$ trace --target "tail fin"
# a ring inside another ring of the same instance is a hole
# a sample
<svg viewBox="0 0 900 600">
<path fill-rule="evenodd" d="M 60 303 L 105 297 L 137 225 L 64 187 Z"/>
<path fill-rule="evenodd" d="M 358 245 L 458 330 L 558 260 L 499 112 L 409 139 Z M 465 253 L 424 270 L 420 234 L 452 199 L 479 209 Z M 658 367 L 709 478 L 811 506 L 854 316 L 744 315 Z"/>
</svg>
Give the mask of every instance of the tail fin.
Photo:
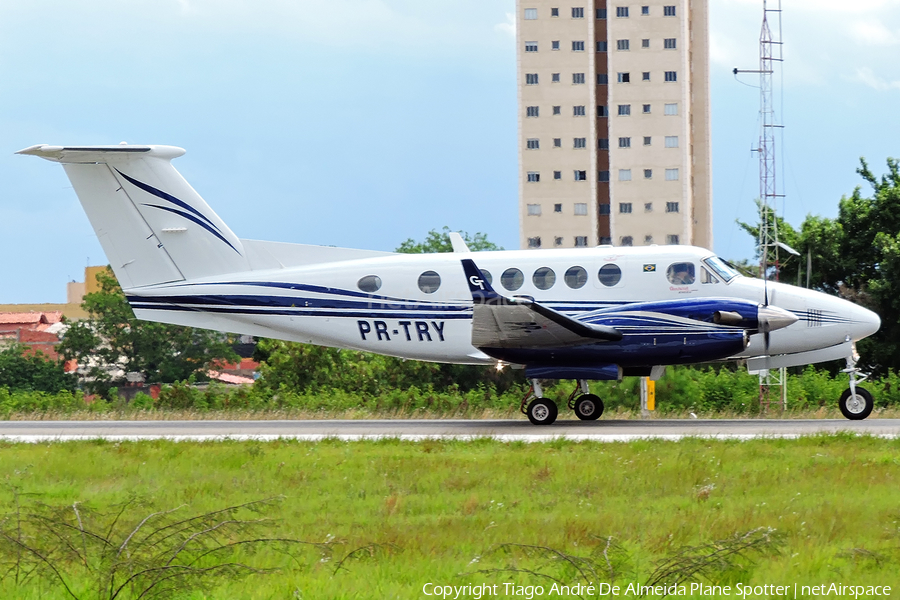
<svg viewBox="0 0 900 600">
<path fill-rule="evenodd" d="M 170 163 L 172 159 L 184 154 L 184 149 L 168 146 L 123 146 L 69 147 L 40 145 L 21 150 L 18 154 L 33 155 L 62 163 L 119 281 L 125 289 L 250 270 L 242 243 Z"/>
</svg>

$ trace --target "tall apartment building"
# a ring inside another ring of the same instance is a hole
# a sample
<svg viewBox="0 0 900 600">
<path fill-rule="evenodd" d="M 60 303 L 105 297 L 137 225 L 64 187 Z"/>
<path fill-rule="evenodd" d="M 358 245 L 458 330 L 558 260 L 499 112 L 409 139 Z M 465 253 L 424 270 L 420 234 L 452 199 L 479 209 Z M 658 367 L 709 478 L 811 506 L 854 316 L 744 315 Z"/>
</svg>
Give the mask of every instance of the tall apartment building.
<svg viewBox="0 0 900 600">
<path fill-rule="evenodd" d="M 517 44 L 520 180 L 520 239 L 523 248 L 547 248 L 612 244 L 617 245 L 684 244 L 712 247 L 708 38 L 708 0 L 640 0 L 638 4 L 600 0 L 517 0 Z"/>
</svg>

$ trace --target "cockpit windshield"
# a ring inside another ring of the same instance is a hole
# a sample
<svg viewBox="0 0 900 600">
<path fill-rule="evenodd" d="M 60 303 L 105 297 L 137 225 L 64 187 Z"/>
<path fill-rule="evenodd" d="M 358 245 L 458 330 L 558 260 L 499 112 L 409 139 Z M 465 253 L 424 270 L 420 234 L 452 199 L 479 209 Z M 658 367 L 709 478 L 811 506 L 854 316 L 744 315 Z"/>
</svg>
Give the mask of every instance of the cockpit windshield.
<svg viewBox="0 0 900 600">
<path fill-rule="evenodd" d="M 727 283 L 739 275 L 739 273 L 729 266 L 719 257 L 714 256 L 704 259 L 705 264 L 717 275 Z"/>
</svg>

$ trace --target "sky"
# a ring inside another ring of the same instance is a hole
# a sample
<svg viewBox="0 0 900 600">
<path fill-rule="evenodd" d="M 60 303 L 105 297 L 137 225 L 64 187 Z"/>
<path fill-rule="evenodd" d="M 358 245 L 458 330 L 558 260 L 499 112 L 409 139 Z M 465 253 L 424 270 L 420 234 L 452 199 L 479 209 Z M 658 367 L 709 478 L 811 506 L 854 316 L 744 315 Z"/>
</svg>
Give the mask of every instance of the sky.
<svg viewBox="0 0 900 600">
<path fill-rule="evenodd" d="M 0 303 L 65 302 L 65 282 L 82 279 L 85 265 L 106 263 L 102 250 L 60 165 L 13 153 L 32 144 L 79 145 L 128 143 L 178 145 L 189 151 L 174 164 L 239 237 L 389 250 L 408 238 L 421 239 L 433 227 L 486 233 L 491 240 L 511 250 L 518 246 L 515 0 L 0 0 L 0 273 Z M 835 216 L 839 199 L 864 182 L 854 172 L 862 155 L 877 173 L 885 172 L 885 157 L 900 155 L 900 0 L 783 0 L 784 61 L 776 104 L 784 129 L 776 151 L 786 219 L 797 226 L 808 213 Z M 757 77 L 732 75 L 733 67 L 757 69 L 762 0 L 710 0 L 714 250 L 727 258 L 752 257 L 754 240 L 736 228 L 735 219 L 753 220 L 758 187 L 758 160 L 751 151 L 759 137 Z"/>
</svg>

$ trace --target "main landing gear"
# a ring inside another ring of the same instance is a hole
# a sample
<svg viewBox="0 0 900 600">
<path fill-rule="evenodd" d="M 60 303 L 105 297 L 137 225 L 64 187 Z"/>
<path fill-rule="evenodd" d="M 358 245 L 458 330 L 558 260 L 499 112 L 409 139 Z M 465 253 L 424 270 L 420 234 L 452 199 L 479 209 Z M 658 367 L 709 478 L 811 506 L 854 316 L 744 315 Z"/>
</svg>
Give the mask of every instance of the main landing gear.
<svg viewBox="0 0 900 600">
<path fill-rule="evenodd" d="M 849 374 L 850 380 L 850 387 L 843 392 L 839 400 L 839 407 L 841 412 L 848 420 L 862 420 L 869 416 L 874 407 L 874 401 L 871 393 L 856 384 L 865 380 L 868 376 L 860 372 L 856 367 L 857 358 L 855 354 L 847 358 L 847 367 L 842 371 Z"/>
<path fill-rule="evenodd" d="M 558 415 L 558 406 L 553 400 L 543 397 L 543 391 L 538 379 L 533 379 L 531 388 L 521 403 L 520 410 L 527 415 L 530 422 L 535 425 L 549 425 L 555 422 Z M 577 385 L 567 400 L 567 406 L 574 411 L 577 417 L 582 420 L 597 420 L 603 412 L 604 406 L 601 399 L 597 396 L 589 393 L 588 385 L 586 380 L 578 380 Z"/>
</svg>

